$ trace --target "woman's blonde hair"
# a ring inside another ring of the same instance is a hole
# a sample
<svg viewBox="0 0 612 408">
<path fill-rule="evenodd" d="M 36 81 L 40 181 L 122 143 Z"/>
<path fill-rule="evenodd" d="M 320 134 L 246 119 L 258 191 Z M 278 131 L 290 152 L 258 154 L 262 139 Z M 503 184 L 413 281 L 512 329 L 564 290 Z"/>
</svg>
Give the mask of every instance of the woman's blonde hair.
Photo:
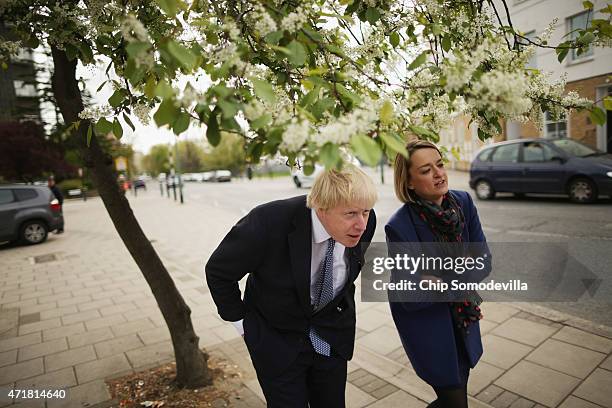
<svg viewBox="0 0 612 408">
<path fill-rule="evenodd" d="M 442 154 L 437 146 L 433 143 L 425 140 L 413 139 L 406 144 L 407 158 L 400 154 L 397 154 L 394 163 L 394 180 L 395 194 L 400 201 L 404 203 L 415 201 L 414 195 L 415 195 L 414 191 L 408 187 L 410 183 L 410 175 L 409 171 L 412 163 L 410 159 L 413 153 L 419 149 L 430 148 L 435 149 L 440 155 L 442 158 Z"/>
<path fill-rule="evenodd" d="M 378 198 L 377 190 L 373 182 L 367 174 L 357 167 L 351 164 L 345 164 L 341 170 L 332 169 L 321 172 L 316 178 L 312 188 L 307 197 L 307 207 L 314 209 L 319 209 L 326 210 L 341 205 L 348 205 L 357 204 L 361 205 L 370 210 L 374 205 Z"/>
</svg>

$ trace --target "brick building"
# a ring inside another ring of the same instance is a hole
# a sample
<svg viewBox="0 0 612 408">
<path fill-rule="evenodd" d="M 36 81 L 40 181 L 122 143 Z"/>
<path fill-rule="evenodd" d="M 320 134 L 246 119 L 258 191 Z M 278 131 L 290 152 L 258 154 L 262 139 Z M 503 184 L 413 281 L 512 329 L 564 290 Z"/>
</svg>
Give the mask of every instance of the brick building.
<svg viewBox="0 0 612 408">
<path fill-rule="evenodd" d="M 573 49 L 560 65 L 554 49 L 538 48 L 536 54 L 529 63 L 530 67 L 553 73 L 553 78 L 560 78 L 563 74 L 567 75 L 566 91 L 575 91 L 581 96 L 599 102 L 600 108 L 602 98 L 612 92 L 612 48 L 593 47 L 579 56 Z M 578 28 L 585 28 L 593 18 L 603 18 L 598 11 L 607 5 L 606 1 L 594 1 L 594 11 L 588 11 L 583 8 L 582 2 L 573 0 L 507 0 L 513 26 L 527 37 L 535 38 L 546 29 L 551 21 L 557 19 L 550 44 L 557 44 L 572 36 L 572 31 Z M 574 112 L 561 120 L 553 122 L 545 112 L 543 124 L 523 124 L 509 122 L 505 124 L 504 138 L 511 139 L 530 137 L 559 138 L 571 138 L 608 152 L 612 152 L 612 126 L 608 125 L 611 118 L 608 111 L 608 122 L 602 126 L 597 126 L 591 122 L 588 112 Z"/>
<path fill-rule="evenodd" d="M 540 48 L 529 62 L 529 67 L 553 73 L 552 80 L 558 79 L 563 75 L 567 75 L 566 91 L 576 91 L 583 97 L 600 102 L 599 106 L 603 108 L 602 101 L 603 97 L 612 93 L 612 48 L 594 47 L 581 55 L 571 51 L 563 62 L 559 63 L 554 49 Z M 570 32 L 578 27 L 584 27 L 594 18 L 602 18 L 597 11 L 606 6 L 606 1 L 599 0 L 593 1 L 595 13 L 585 11 L 580 0 L 506 0 L 513 26 L 526 36 L 534 38 L 546 30 L 551 22 L 556 19 L 555 30 L 548 44 L 554 45 L 565 41 Z M 577 140 L 612 154 L 612 115 L 608 110 L 606 124 L 598 126 L 591 122 L 588 112 L 573 112 L 561 121 L 552 121 L 545 112 L 543 124 L 503 122 L 503 133 L 489 142 L 522 138 L 540 137 L 547 138 L 569 138 Z M 459 149 L 459 161 L 449 155 L 452 167 L 458 169 L 468 169 L 473 154 L 484 144 L 477 139 L 477 129 L 467 126 L 469 120 L 458 116 L 452 127 L 441 132 L 441 144 L 449 148 L 454 147 Z M 504 8 L 500 0 L 495 1 L 502 13 Z"/>
</svg>

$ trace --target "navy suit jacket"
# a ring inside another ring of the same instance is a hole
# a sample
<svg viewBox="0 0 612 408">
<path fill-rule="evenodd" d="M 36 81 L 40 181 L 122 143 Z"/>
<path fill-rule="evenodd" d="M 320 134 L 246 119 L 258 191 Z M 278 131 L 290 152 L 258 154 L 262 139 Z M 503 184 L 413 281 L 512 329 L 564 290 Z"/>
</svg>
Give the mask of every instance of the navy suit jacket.
<svg viewBox="0 0 612 408">
<path fill-rule="evenodd" d="M 457 347 L 465 347 L 470 367 L 475 366 L 483 352 L 478 321 L 470 326 L 469 334 L 465 335 L 463 340 L 457 339 L 448 303 L 444 302 L 390 302 L 391 311 L 403 345 L 416 373 L 429 384 L 440 387 L 460 385 L 461 381 L 458 352 Z M 430 228 L 409 204 L 403 204 L 391 217 L 385 228 L 387 242 L 436 242 Z M 465 218 L 465 224 L 462 234 L 463 242 L 483 242 L 486 249 L 486 241 L 474 203 L 468 192 L 452 190 L 450 192 L 457 200 L 463 211 Z M 490 261 L 488 261 L 486 274 L 490 273 Z"/>
</svg>

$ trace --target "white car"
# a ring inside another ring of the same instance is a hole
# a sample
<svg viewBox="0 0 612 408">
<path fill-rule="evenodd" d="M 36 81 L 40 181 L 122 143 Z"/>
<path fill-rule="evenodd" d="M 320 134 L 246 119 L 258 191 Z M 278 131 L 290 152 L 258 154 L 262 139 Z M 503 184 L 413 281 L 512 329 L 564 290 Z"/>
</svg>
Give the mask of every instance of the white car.
<svg viewBox="0 0 612 408">
<path fill-rule="evenodd" d="M 313 173 L 309 175 L 304 175 L 303 167 L 298 169 L 294 169 L 292 172 L 292 178 L 297 188 L 311 188 L 317 175 L 324 170 L 325 167 L 320 165 L 316 164 L 315 169 Z"/>
<path fill-rule="evenodd" d="M 214 177 L 215 181 L 220 182 L 227 182 L 231 181 L 231 171 L 227 170 L 217 170 Z"/>
</svg>

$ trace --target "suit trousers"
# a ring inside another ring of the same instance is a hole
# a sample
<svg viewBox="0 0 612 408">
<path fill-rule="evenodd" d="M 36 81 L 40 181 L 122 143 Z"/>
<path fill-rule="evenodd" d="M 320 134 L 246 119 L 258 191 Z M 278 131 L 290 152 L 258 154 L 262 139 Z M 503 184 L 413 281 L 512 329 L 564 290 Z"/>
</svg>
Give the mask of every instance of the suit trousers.
<svg viewBox="0 0 612 408">
<path fill-rule="evenodd" d="M 266 377 L 260 374 L 260 370 L 255 366 L 259 382 L 261 386 L 269 408 L 345 408 L 345 390 L 347 375 L 347 361 L 333 353 L 328 357 L 316 353 L 309 341 L 293 363 L 282 373 L 274 378 Z"/>
</svg>

